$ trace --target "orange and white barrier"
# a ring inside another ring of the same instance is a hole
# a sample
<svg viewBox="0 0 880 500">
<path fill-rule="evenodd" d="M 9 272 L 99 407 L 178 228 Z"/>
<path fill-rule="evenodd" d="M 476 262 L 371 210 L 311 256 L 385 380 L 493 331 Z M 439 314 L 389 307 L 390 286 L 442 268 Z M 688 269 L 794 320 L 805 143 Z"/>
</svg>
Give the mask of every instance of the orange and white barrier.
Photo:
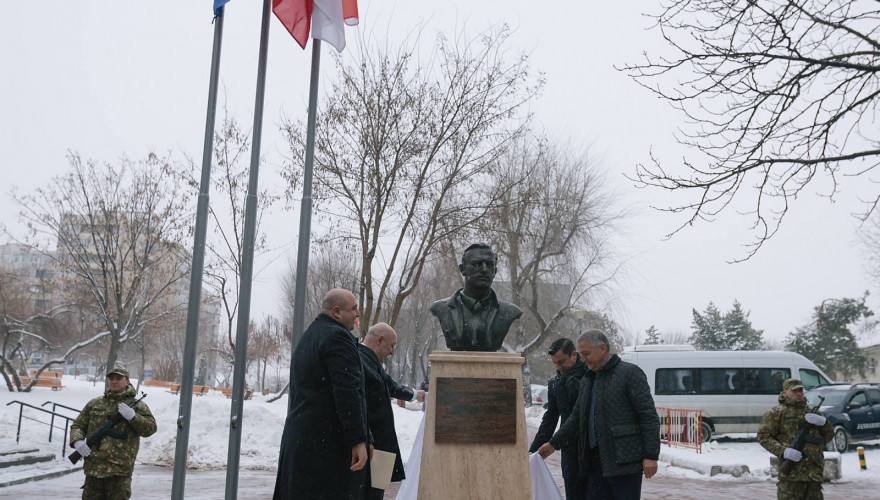
<svg viewBox="0 0 880 500">
<path fill-rule="evenodd" d="M 656 407 L 661 424 L 660 435 L 661 442 L 674 446 L 696 449 L 696 453 L 701 453 L 702 439 L 702 410 L 660 407 Z"/>
</svg>

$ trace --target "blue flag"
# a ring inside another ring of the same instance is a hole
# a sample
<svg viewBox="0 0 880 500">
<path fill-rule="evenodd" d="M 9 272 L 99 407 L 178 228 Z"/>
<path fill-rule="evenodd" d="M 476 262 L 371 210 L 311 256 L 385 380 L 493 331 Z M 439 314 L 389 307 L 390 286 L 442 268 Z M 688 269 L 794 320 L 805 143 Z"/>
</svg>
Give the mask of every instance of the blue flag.
<svg viewBox="0 0 880 500">
<path fill-rule="evenodd" d="M 213 9 L 214 11 L 214 15 L 217 16 L 221 15 L 224 5 L 230 1 L 231 0 L 214 0 L 214 5 Z"/>
</svg>

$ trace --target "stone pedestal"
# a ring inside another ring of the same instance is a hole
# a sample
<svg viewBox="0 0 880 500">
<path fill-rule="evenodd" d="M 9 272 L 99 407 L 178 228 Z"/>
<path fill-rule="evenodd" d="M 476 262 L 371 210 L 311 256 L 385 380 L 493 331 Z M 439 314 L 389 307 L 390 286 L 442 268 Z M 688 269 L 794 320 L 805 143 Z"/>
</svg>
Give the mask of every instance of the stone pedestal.
<svg viewBox="0 0 880 500">
<path fill-rule="evenodd" d="M 528 446 L 522 390 L 522 356 L 517 353 L 472 352 L 448 351 L 429 355 L 431 400 L 427 408 L 418 490 L 418 500 L 498 500 L 531 500 L 531 485 L 528 461 Z"/>
</svg>

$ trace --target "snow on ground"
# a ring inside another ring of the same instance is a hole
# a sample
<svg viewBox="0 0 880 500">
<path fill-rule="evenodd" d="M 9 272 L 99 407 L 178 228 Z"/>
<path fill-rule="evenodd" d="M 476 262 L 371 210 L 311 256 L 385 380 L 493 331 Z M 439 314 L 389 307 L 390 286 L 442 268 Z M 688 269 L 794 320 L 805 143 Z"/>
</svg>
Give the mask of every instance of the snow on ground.
<svg viewBox="0 0 880 500">
<path fill-rule="evenodd" d="M 188 465 L 192 469 L 210 470 L 226 468 L 231 400 L 212 390 L 207 396 L 193 396 Z M 244 402 L 243 432 L 240 461 L 241 468 L 255 470 L 274 470 L 277 462 L 279 445 L 286 415 L 287 397 L 270 404 L 265 396 L 255 395 L 253 399 Z M 735 480 L 740 481 L 770 481 L 769 454 L 753 439 L 738 435 L 738 439 L 723 439 L 705 445 L 701 455 L 690 449 L 663 447 L 664 455 L 702 466 L 740 464 L 748 465 L 751 473 Z M 9 393 L 5 387 L 0 388 L 0 443 L 14 443 L 20 405 L 7 403 L 17 400 L 40 407 L 46 400 L 81 409 L 89 400 L 102 392 L 104 385 L 64 376 L 64 389 L 55 392 L 47 388 L 35 388 L 29 393 Z M 157 420 L 158 430 L 155 435 L 142 440 L 138 463 L 171 466 L 175 451 L 177 414 L 179 407 L 179 397 L 160 387 L 142 387 L 147 396 L 146 401 Z M 48 422 L 48 415 L 25 407 L 20 444 L 39 447 L 46 451 L 58 453 L 63 435 L 63 423 L 57 421 L 52 444 L 48 443 L 48 426 L 29 419 Z M 857 453 L 851 451 L 842 455 L 842 482 L 880 482 L 876 471 L 880 465 L 880 440 L 864 443 L 869 472 L 860 471 Z M 407 403 L 406 409 L 392 405 L 402 458 L 408 460 L 418 428 L 424 414 L 419 403 Z M 725 474 L 711 476 L 661 462 L 659 474 L 691 479 L 716 480 L 734 480 L 732 476 Z M 539 404 L 525 409 L 527 426 L 534 431 L 539 427 L 544 410 Z M 75 417 L 76 413 L 59 408 L 59 412 Z"/>
<path fill-rule="evenodd" d="M 193 396 L 189 440 L 188 466 L 194 469 L 222 469 L 227 465 L 231 400 L 215 390 L 204 396 Z M 272 403 L 267 403 L 267 397 L 255 395 L 253 399 L 244 401 L 240 463 L 242 469 L 275 469 L 288 401 L 286 396 Z M 65 376 L 63 380 L 64 390 L 52 391 L 48 388 L 34 388 L 28 393 L 9 393 L 5 387 L 0 388 L 0 441 L 8 444 L 15 441 L 20 405 L 6 403 L 16 400 L 38 407 L 48 401 L 79 409 L 103 392 L 103 385 Z M 141 440 L 138 463 L 171 466 L 174 458 L 177 432 L 176 423 L 179 407 L 179 395 L 172 395 L 163 387 L 141 387 L 148 396 L 145 400 L 157 420 L 157 433 Z M 20 444 L 35 446 L 55 453 L 63 436 L 64 421 L 56 419 L 52 445 L 48 443 L 50 415 L 25 407 L 23 415 Z M 406 409 L 393 405 L 396 425 L 403 457 L 408 457 L 423 413 L 420 404 L 409 403 Z M 59 407 L 57 412 L 75 418 L 77 413 Z M 50 403 L 43 408 L 52 409 Z"/>
<path fill-rule="evenodd" d="M 661 473 L 688 478 L 698 478 L 724 481 L 734 479 L 730 474 L 707 475 L 709 468 L 714 465 L 747 465 L 750 473 L 743 476 L 738 480 L 766 481 L 775 479 L 770 476 L 770 453 L 763 449 L 753 438 L 745 438 L 715 441 L 703 445 L 702 453 L 698 454 L 693 449 L 679 448 L 662 445 L 661 456 L 665 460 L 661 462 Z M 876 472 L 876 466 L 880 464 L 880 441 L 870 441 L 859 445 L 866 447 L 866 460 L 869 466 L 876 464 L 873 471 L 861 471 L 857 453 L 853 450 L 841 455 L 842 477 L 838 482 L 880 482 L 880 477 Z M 679 467 L 669 466 L 669 457 L 673 462 L 685 466 Z M 691 469 L 705 471 L 701 473 Z"/>
</svg>

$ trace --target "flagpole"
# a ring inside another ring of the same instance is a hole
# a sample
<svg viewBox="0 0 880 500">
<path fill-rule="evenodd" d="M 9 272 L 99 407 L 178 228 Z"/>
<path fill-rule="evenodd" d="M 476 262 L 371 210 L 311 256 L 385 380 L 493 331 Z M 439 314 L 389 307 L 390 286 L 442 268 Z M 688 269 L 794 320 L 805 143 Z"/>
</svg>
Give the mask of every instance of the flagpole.
<svg viewBox="0 0 880 500">
<path fill-rule="evenodd" d="M 294 303 L 294 310 L 292 330 L 290 381 L 288 400 L 289 409 L 293 402 L 294 359 L 293 355 L 304 330 L 310 244 L 312 205 L 312 186 L 316 121 L 317 99 L 319 79 L 321 40 L 314 37 L 311 64 L 310 85 L 307 120 L 307 130 L 303 184 L 303 193 L 300 212 L 300 222 Z"/>
<path fill-rule="evenodd" d="M 214 34 L 209 83 L 209 89 L 199 196 L 198 197 L 189 294 L 188 302 L 187 322 L 179 398 L 180 396 L 171 500 L 183 500 L 184 496 L 193 387 L 198 335 L 207 221 L 208 217 L 210 181 L 219 75 L 219 66 L 221 53 L 224 12 L 222 7 L 214 18 Z"/>
<path fill-rule="evenodd" d="M 257 84 L 255 102 L 251 158 L 248 189 L 245 208 L 245 219 L 240 281 L 234 364 L 232 402 L 227 465 L 226 488 L 225 500 L 235 500 L 237 496 L 239 463 L 242 432 L 243 402 L 245 391 L 247 345 L 250 320 L 250 314 L 257 207 L 258 182 L 267 61 L 271 0 L 264 0 L 263 4 L 261 33 L 259 50 Z"/>
</svg>

